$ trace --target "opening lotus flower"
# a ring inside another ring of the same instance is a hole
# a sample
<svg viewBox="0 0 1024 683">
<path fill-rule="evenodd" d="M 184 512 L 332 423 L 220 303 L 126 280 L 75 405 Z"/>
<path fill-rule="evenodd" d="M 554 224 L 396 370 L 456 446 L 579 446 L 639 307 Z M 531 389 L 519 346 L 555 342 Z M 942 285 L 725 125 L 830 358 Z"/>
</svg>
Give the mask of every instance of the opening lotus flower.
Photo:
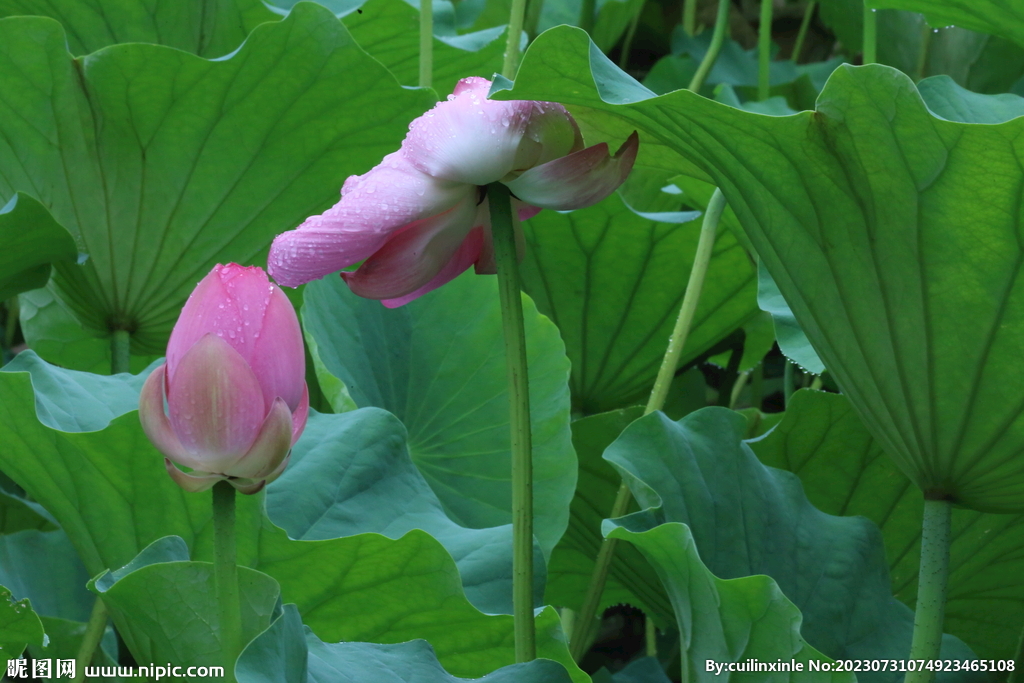
<svg viewBox="0 0 1024 683">
<path fill-rule="evenodd" d="M 245 267 L 233 264 L 217 265 L 195 288 L 175 325 L 168 344 L 166 363 L 154 371 L 145 383 L 140 398 L 140 418 L 145 433 L 165 457 L 166 470 L 180 487 L 193 492 L 205 490 L 225 479 L 243 493 L 256 493 L 285 470 L 291 448 L 306 426 L 309 404 L 302 336 L 295 311 L 283 292 L 269 282 L 267 275 L 260 267 Z M 181 471 L 175 464 L 193 469 L 192 474 Z"/>
<path fill-rule="evenodd" d="M 453 94 L 413 122 L 400 149 L 362 176 L 350 176 L 344 184 L 341 201 L 322 215 L 311 217 L 296 229 L 276 237 L 267 263 L 271 276 L 282 285 L 295 287 L 363 261 L 357 271 L 341 273 L 353 292 L 363 297 L 382 300 L 387 307 L 400 306 L 448 282 L 473 265 L 477 273 L 495 273 L 486 186 L 497 181 L 507 185 L 513 196 L 513 213 L 523 221 L 542 209 L 571 210 L 594 204 L 614 191 L 630 173 L 639 146 L 635 131 L 613 156 L 604 142 L 584 149 L 582 136 L 572 116 L 560 105 L 546 102 L 486 100 L 491 81 L 477 77 L 460 80 Z"/>
</svg>

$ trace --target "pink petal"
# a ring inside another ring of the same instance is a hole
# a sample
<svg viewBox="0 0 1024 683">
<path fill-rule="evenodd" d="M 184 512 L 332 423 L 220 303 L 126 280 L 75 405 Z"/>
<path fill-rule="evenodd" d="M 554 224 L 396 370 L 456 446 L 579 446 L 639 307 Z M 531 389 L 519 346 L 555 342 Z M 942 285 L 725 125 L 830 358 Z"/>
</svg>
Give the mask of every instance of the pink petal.
<svg viewBox="0 0 1024 683">
<path fill-rule="evenodd" d="M 479 226 L 472 229 L 447 264 L 427 283 L 413 292 L 401 297 L 382 300 L 382 304 L 388 308 L 397 308 L 447 283 L 465 271 L 478 260 L 483 243 L 483 228 Z"/>
<path fill-rule="evenodd" d="M 168 473 L 177 484 L 186 491 L 194 493 L 201 492 L 210 489 L 218 482 L 226 478 L 224 475 L 200 473 L 190 474 L 183 472 L 175 467 L 170 460 L 165 458 L 165 467 Z"/>
<path fill-rule="evenodd" d="M 194 469 L 202 465 L 185 448 L 174 431 L 164 409 L 165 381 L 167 367 L 166 363 L 152 372 L 145 382 L 140 395 L 139 416 L 142 428 L 153 445 L 166 457 L 179 464 Z"/>
<path fill-rule="evenodd" d="M 277 469 L 291 449 L 292 425 L 292 415 L 283 399 L 277 398 L 262 425 L 259 434 L 248 452 L 228 468 L 225 473 L 232 477 L 258 479 L 266 476 Z"/>
<path fill-rule="evenodd" d="M 378 250 L 393 232 L 409 223 L 441 213 L 451 208 L 475 191 L 473 187 L 429 177 L 409 163 L 400 151 L 387 156 L 380 164 L 362 176 L 352 176 L 345 182 L 342 199 L 321 215 L 310 217 L 296 229 L 280 234 L 274 241 L 268 259 L 268 272 L 279 284 L 295 287 L 338 271 L 365 259 Z"/>
<path fill-rule="evenodd" d="M 260 385 L 248 364 L 224 339 L 208 333 L 195 344 L 180 361 L 176 375 L 168 382 L 167 397 L 171 425 L 183 445 L 194 457 L 200 471 L 221 474 L 251 447 L 263 423 L 266 411 Z"/>
<path fill-rule="evenodd" d="M 305 390 L 305 360 L 302 334 L 294 308 L 288 298 L 278 287 L 271 285 L 267 304 L 249 358 L 250 368 L 258 379 L 266 406 L 272 406 L 276 397 L 284 399 L 291 411 L 297 408 Z"/>
<path fill-rule="evenodd" d="M 608 156 L 607 143 L 602 143 L 525 171 L 516 179 L 505 183 L 516 196 L 523 202 L 544 208 L 559 210 L 572 210 L 592 205 L 607 196 L 622 184 L 632 168 L 638 149 L 638 136 L 635 131 L 613 156 Z"/>
<path fill-rule="evenodd" d="M 407 225 L 389 240 L 354 272 L 341 274 L 355 294 L 372 299 L 392 299 L 405 296 L 426 284 L 448 263 L 472 228 L 477 209 L 474 201 L 469 197 L 445 213 Z"/>
<path fill-rule="evenodd" d="M 254 480 L 246 479 L 229 479 L 228 482 L 240 493 L 248 495 L 252 495 L 257 493 L 263 489 L 268 482 L 267 479 Z"/>
<path fill-rule="evenodd" d="M 308 386 L 304 382 L 302 395 L 298 407 L 292 412 L 292 435 L 291 444 L 294 445 L 298 440 L 303 432 L 307 422 L 310 407 L 309 400 Z"/>
<path fill-rule="evenodd" d="M 254 348 L 260 334 L 266 309 L 270 299 L 271 286 L 265 272 L 259 267 L 245 267 L 232 263 L 225 265 L 217 265 L 197 286 L 186 303 L 172 331 L 167 350 L 168 383 L 173 384 L 178 365 L 182 357 L 206 334 L 218 334 L 247 361 L 252 358 Z"/>
<path fill-rule="evenodd" d="M 554 158 L 570 151 L 575 141 L 575 131 L 565 110 L 558 105 L 525 101 L 497 102 L 485 98 L 491 83 L 483 78 L 473 77 L 461 80 L 453 94 L 410 124 L 410 131 L 402 145 L 402 153 L 416 167 L 430 176 L 467 184 L 485 185 L 499 180 L 515 170 L 532 166 L 542 157 Z"/>
</svg>

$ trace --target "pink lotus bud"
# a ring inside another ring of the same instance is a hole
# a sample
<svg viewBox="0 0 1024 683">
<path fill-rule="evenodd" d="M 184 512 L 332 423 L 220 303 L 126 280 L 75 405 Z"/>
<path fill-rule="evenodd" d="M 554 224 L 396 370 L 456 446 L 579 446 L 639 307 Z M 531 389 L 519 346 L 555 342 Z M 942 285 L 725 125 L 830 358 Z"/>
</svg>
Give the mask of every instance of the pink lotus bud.
<svg viewBox="0 0 1024 683">
<path fill-rule="evenodd" d="M 496 272 L 486 186 L 500 181 L 513 193 L 512 205 L 518 220 L 527 220 L 542 209 L 571 210 L 589 206 L 606 197 L 624 182 L 637 157 L 639 140 L 635 131 L 613 155 L 605 142 L 586 148 L 579 128 L 567 109 L 551 102 L 487 100 L 491 81 L 473 76 L 460 81 L 452 95 L 412 122 L 400 149 L 362 176 L 350 176 L 343 185 L 341 201 L 321 215 L 309 217 L 300 227 L 277 236 L 270 251 L 267 268 L 278 283 L 294 287 L 361 262 L 358 270 L 341 273 L 354 294 L 382 301 L 388 307 L 399 306 L 443 285 L 473 265 L 477 273 Z M 515 225 L 518 244 L 523 242 L 519 226 Z"/>
<path fill-rule="evenodd" d="M 284 293 L 270 282 L 262 268 L 219 264 L 199 283 L 182 310 L 168 343 L 166 363 L 149 376 L 140 395 L 140 422 L 149 439 L 164 454 L 167 471 L 182 488 L 194 492 L 206 490 L 224 478 L 242 493 L 256 493 L 284 472 L 291 448 L 305 427 L 309 407 L 302 336 L 295 311 Z M 175 464 L 193 469 L 191 473 L 182 472 Z"/>
</svg>

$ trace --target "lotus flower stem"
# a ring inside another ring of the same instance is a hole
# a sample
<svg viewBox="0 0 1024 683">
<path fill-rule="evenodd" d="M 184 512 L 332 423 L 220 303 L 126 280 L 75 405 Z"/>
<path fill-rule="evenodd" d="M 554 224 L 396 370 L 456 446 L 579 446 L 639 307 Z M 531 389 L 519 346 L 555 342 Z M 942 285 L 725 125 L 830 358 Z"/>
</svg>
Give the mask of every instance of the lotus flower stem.
<svg viewBox="0 0 1024 683">
<path fill-rule="evenodd" d="M 683 27 L 688 36 L 693 36 L 696 32 L 696 20 L 697 0 L 684 0 L 683 7 Z"/>
<path fill-rule="evenodd" d="M 915 614 L 913 635 L 909 660 L 935 660 L 939 658 L 943 628 L 949 567 L 951 512 L 951 503 L 947 500 L 932 500 L 926 499 L 924 503 L 920 568 L 918 580 L 918 594 Z M 930 683 L 935 673 L 931 671 L 919 669 L 906 674 L 905 683 Z"/>
<path fill-rule="evenodd" d="M 520 44 L 525 18 L 526 0 L 512 0 L 506 48 L 502 72 L 503 77 L 514 80 L 518 65 L 520 54 Z"/>
<path fill-rule="evenodd" d="M 73 680 L 77 683 L 84 680 L 85 667 L 89 665 L 105 631 L 108 619 L 108 611 L 102 599 L 98 597 L 95 602 L 81 643 L 76 658 L 75 676 Z"/>
<path fill-rule="evenodd" d="M 693 92 L 699 92 L 719 55 L 725 38 L 731 4 L 731 0 L 719 0 L 717 15 L 711 42 L 708 50 L 693 77 L 687 89 Z"/>
<path fill-rule="evenodd" d="M 432 0 L 421 0 L 420 7 L 419 83 L 419 87 L 431 87 L 432 83 L 433 59 L 433 25 Z"/>
<path fill-rule="evenodd" d="M 645 415 L 662 409 L 664 404 L 692 323 L 713 251 L 718 223 L 726 204 L 724 196 L 717 187 L 710 200 L 704 217 L 693 265 L 676 323 L 645 411 Z M 594 622 L 605 586 L 617 543 L 616 539 L 604 538 L 601 543 L 588 589 L 577 617 L 573 637 L 570 643 L 570 654 L 578 663 L 588 650 L 594 627 Z M 609 518 L 614 519 L 624 515 L 632 498 L 628 484 L 623 480 L 617 493 Z"/>
<path fill-rule="evenodd" d="M 760 17 L 758 36 L 759 67 L 758 72 L 758 99 L 763 101 L 769 98 L 770 82 L 771 38 L 772 26 L 773 0 L 761 0 Z"/>
<path fill-rule="evenodd" d="M 242 649 L 240 601 L 236 559 L 235 524 L 235 507 L 236 489 L 223 479 L 215 484 L 212 491 L 214 535 L 214 568 L 215 590 L 219 613 L 220 637 L 225 669 L 225 680 L 231 683 L 235 681 L 235 663 Z"/>
<path fill-rule="evenodd" d="M 865 5 L 864 10 L 862 47 L 863 55 L 862 63 L 866 65 L 877 62 L 876 49 L 876 10 Z"/>
<path fill-rule="evenodd" d="M 817 5 L 817 0 L 811 0 L 807 5 L 794 45 L 791 56 L 791 60 L 794 64 L 798 62 L 803 47 L 810 23 Z"/>
<path fill-rule="evenodd" d="M 126 330 L 117 329 L 113 331 L 111 342 L 111 370 L 112 374 L 126 373 L 130 371 L 130 333 Z"/>
<path fill-rule="evenodd" d="M 487 187 L 507 361 L 510 408 L 512 471 L 513 539 L 513 602 L 516 663 L 531 661 L 536 658 L 535 631 L 533 612 L 533 483 L 532 450 L 527 359 L 514 221 L 510 192 L 504 184 L 492 183 Z"/>
</svg>

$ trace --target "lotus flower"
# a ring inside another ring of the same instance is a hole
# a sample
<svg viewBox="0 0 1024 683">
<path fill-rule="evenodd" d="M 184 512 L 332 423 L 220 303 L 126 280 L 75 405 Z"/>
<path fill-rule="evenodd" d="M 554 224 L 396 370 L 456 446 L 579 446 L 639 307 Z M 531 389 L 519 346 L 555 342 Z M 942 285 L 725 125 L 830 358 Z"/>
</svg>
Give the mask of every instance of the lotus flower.
<svg viewBox="0 0 1024 683">
<path fill-rule="evenodd" d="M 626 178 L 637 155 L 638 139 L 635 131 L 613 157 L 604 142 L 585 149 L 578 125 L 561 105 L 546 102 L 486 100 L 491 81 L 476 77 L 460 80 L 453 94 L 413 122 L 401 148 L 363 176 L 350 176 L 343 185 L 341 201 L 322 215 L 310 217 L 299 228 L 279 235 L 273 243 L 268 264 L 269 273 L 281 284 L 294 287 L 364 261 L 356 271 L 341 273 L 352 291 L 365 298 L 380 299 L 388 307 L 400 306 L 448 282 L 473 265 L 477 273 L 495 273 L 486 185 L 501 181 L 512 192 L 514 213 L 523 221 L 544 208 L 568 210 L 589 206 L 613 192 Z M 522 237 L 517 224 L 517 238 L 522 256 Z"/>
<path fill-rule="evenodd" d="M 256 493 L 285 470 L 291 448 L 305 427 L 309 408 L 303 342 L 295 310 L 282 291 L 270 283 L 263 269 L 232 264 L 218 265 L 198 284 L 183 309 L 168 342 L 166 363 L 154 371 L 145 382 L 140 398 L 140 421 L 149 439 L 165 456 L 166 471 L 182 488 L 193 492 L 205 490 L 224 479 L 243 493 Z M 182 472 L 175 464 L 193 469 L 191 473 Z"/>
</svg>

